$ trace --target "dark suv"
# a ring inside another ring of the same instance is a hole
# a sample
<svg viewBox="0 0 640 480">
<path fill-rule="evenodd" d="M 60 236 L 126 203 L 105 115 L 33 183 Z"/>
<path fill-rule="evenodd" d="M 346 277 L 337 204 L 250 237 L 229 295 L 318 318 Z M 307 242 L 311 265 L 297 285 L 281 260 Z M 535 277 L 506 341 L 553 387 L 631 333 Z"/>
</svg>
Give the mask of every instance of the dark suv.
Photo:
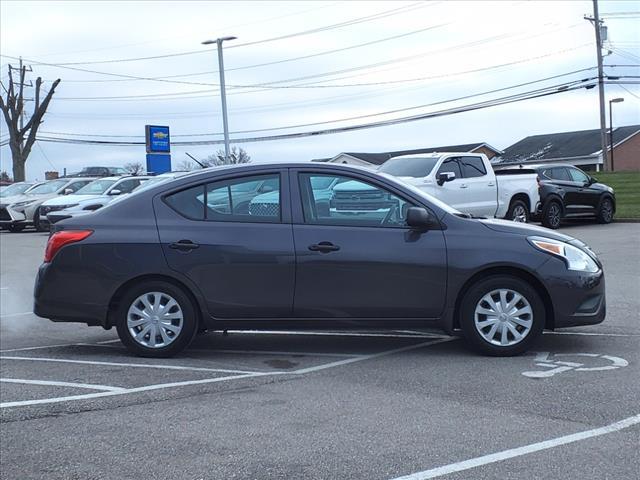
<svg viewBox="0 0 640 480">
<path fill-rule="evenodd" d="M 537 212 L 543 225 L 548 228 L 555 229 L 560 227 L 562 219 L 569 218 L 595 217 L 599 223 L 610 223 L 613 219 L 616 207 L 615 194 L 612 188 L 601 183 L 578 168 L 573 166 L 557 164 L 553 165 L 536 165 L 532 167 L 538 174 L 540 201 Z"/>
</svg>

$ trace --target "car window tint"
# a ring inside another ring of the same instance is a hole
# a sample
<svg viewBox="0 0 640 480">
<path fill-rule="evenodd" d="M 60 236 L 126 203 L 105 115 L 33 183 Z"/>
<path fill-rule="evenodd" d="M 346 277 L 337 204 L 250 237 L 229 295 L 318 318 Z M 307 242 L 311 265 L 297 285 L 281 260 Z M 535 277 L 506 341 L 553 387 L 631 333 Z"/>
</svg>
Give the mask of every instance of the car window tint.
<svg viewBox="0 0 640 480">
<path fill-rule="evenodd" d="M 449 158 L 442 163 L 437 172 L 436 176 L 442 173 L 449 172 L 453 172 L 457 178 L 461 178 L 462 174 L 460 168 L 457 158 Z"/>
<path fill-rule="evenodd" d="M 73 191 L 74 193 L 92 181 L 88 180 L 86 181 L 80 181 L 71 183 L 65 187 L 64 191 L 65 190 L 69 189 Z"/>
<path fill-rule="evenodd" d="M 302 197 L 304 221 L 310 224 L 377 227 L 399 227 L 406 226 L 406 211 L 412 204 L 385 189 L 364 181 L 345 176 L 305 173 L 300 173 L 299 181 Z"/>
<path fill-rule="evenodd" d="M 552 169 L 551 170 L 551 178 L 555 180 L 567 181 L 571 181 L 571 179 L 565 167 L 556 167 Z"/>
<path fill-rule="evenodd" d="M 470 156 L 460 157 L 460 163 L 462 167 L 462 172 L 464 177 L 467 178 L 481 177 L 487 174 L 485 166 L 483 161 L 481 157 Z"/>
<path fill-rule="evenodd" d="M 415 157 L 409 158 L 392 158 L 386 161 L 379 169 L 379 171 L 395 176 L 402 176 L 418 178 L 428 176 L 439 159 L 439 157 L 425 157 L 423 158 Z"/>
<path fill-rule="evenodd" d="M 206 188 L 206 219 L 213 221 L 267 222 L 279 222 L 281 217 L 280 192 L 280 174 L 270 174 L 216 182 L 208 184 Z"/>
<path fill-rule="evenodd" d="M 122 193 L 129 193 L 135 189 L 140 184 L 140 180 L 136 179 L 130 179 L 119 182 L 113 189 L 118 190 Z"/>
<path fill-rule="evenodd" d="M 205 192 L 203 184 L 198 186 L 189 188 L 172 194 L 165 197 L 166 203 L 174 209 L 178 213 L 187 218 L 195 220 L 204 220 L 205 215 L 204 200 Z"/>
<path fill-rule="evenodd" d="M 567 170 L 569 171 L 572 181 L 582 183 L 588 182 L 588 178 L 586 174 L 579 170 L 574 168 L 568 168 Z"/>
</svg>

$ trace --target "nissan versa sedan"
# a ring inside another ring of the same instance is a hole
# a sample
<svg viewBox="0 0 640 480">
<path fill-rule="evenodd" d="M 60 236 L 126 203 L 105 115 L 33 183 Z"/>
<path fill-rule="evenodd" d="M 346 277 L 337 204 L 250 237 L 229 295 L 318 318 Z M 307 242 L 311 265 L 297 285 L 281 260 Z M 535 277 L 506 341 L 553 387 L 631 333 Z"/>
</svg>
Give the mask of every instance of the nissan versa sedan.
<svg viewBox="0 0 640 480">
<path fill-rule="evenodd" d="M 485 354 L 503 356 L 518 354 L 530 348 L 543 330 L 601 323 L 605 317 L 605 285 L 602 264 L 588 246 L 578 240 L 541 227 L 505 221 L 472 218 L 453 209 L 420 190 L 384 174 L 345 165 L 300 163 L 229 166 L 204 170 L 136 192 L 91 214 L 55 223 L 35 285 L 35 314 L 54 321 L 77 322 L 117 329 L 121 341 L 135 354 L 154 357 L 173 356 L 187 347 L 199 330 L 282 328 L 394 328 L 439 326 L 451 335 L 460 332 L 472 347 Z M 327 206 L 327 186 L 350 183 L 352 205 L 369 202 L 372 189 L 385 203 L 366 215 L 347 215 Z M 270 208 L 248 208 L 247 191 L 256 196 L 270 194 Z"/>
</svg>

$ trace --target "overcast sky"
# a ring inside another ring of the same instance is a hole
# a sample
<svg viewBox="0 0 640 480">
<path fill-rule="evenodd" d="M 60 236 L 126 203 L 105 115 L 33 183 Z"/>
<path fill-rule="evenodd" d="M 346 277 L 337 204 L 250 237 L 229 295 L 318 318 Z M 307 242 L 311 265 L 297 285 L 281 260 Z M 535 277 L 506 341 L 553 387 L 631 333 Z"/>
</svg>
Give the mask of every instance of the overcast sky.
<svg viewBox="0 0 640 480">
<path fill-rule="evenodd" d="M 467 2 L 457 1 L 396 2 L 306 1 L 272 2 L 100 1 L 44 2 L 3 0 L 0 4 L 0 74 L 6 86 L 7 64 L 18 65 L 12 57 L 22 56 L 33 69 L 28 78 L 43 77 L 47 88 L 55 78 L 62 78 L 41 128 L 40 136 L 85 139 L 144 141 L 144 124 L 170 125 L 173 140 L 221 140 L 222 125 L 217 58 L 215 47 L 201 45 L 202 40 L 231 35 L 239 38 L 223 44 L 231 138 L 259 137 L 371 123 L 466 105 L 596 76 L 596 59 L 593 27 L 582 16 L 592 13 L 592 1 Z M 291 161 L 334 156 L 343 151 L 373 152 L 480 142 L 502 149 L 529 135 L 599 127 L 597 89 L 580 89 L 552 96 L 395 125 L 322 136 L 241 144 L 255 161 Z M 27 161 L 27 178 L 42 179 L 45 170 L 72 171 L 91 165 L 117 165 L 145 159 L 144 146 L 101 146 L 38 142 Z M 609 29 L 607 65 L 640 65 L 640 1 L 600 1 L 600 9 Z M 625 101 L 614 106 L 614 125 L 640 124 L 640 85 L 606 85 L 606 99 L 622 96 Z M 222 146 L 173 146 L 173 167 L 186 159 L 185 152 L 204 158 Z M 604 70 L 611 75 L 640 76 L 639 67 L 611 67 Z M 0 170 L 12 171 L 9 146 L 0 147 Z M 552 77 L 557 78 L 479 96 L 472 95 Z M 7 139 L 6 125 L 1 121 L 0 142 Z"/>
</svg>

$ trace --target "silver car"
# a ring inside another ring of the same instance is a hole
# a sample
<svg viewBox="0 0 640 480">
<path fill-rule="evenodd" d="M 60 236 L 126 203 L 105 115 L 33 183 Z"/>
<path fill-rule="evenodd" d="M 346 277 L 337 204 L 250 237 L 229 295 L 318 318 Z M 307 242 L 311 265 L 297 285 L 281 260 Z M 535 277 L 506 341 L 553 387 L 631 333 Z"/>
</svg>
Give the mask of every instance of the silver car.
<svg viewBox="0 0 640 480">
<path fill-rule="evenodd" d="M 39 217 L 38 210 L 43 202 L 59 195 L 67 195 L 75 192 L 96 178 L 66 178 L 51 180 L 43 183 L 31 189 L 26 194 L 0 198 L 0 226 L 8 229 L 12 232 L 18 232 L 29 226 L 34 225 L 37 230 L 42 230 L 37 221 Z"/>
</svg>

